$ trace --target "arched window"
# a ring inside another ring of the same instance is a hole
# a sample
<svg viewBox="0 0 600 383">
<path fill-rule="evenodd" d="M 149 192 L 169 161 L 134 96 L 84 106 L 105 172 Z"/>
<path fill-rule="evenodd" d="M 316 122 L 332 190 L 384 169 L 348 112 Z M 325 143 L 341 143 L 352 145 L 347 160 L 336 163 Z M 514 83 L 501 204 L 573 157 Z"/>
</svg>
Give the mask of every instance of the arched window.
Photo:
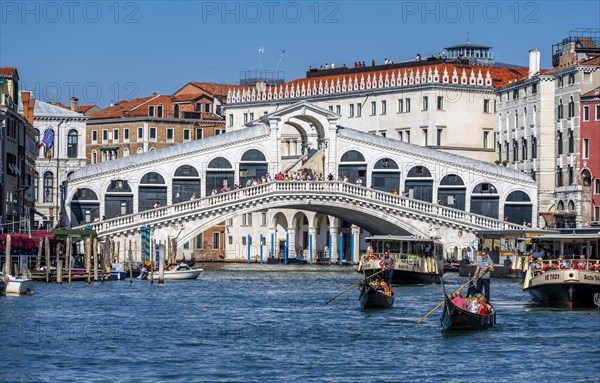
<svg viewBox="0 0 600 383">
<path fill-rule="evenodd" d="M 193 197 L 199 198 L 201 193 L 200 186 L 201 188 L 201 182 L 198 171 L 191 165 L 181 165 L 176 170 L 172 182 L 172 202 L 177 203 L 190 200 Z"/>
<path fill-rule="evenodd" d="M 530 198 L 528 194 L 519 190 L 517 190 L 510 193 L 507 197 L 504 206 L 504 219 L 509 222 L 517 224 L 530 224 L 532 221 L 532 212 L 533 206 Z"/>
<path fill-rule="evenodd" d="M 97 162 L 97 152 L 98 151 L 94 150 L 91 153 L 91 164 L 96 164 Z"/>
<path fill-rule="evenodd" d="M 142 147 L 138 147 L 137 150 L 137 154 L 143 153 L 143 149 Z"/>
<path fill-rule="evenodd" d="M 129 155 L 129 149 L 127 148 L 126 147 L 123 151 L 123 157 L 128 157 Z"/>
<path fill-rule="evenodd" d="M 165 184 L 164 178 L 159 174 L 155 172 L 146 173 L 141 179 L 138 191 L 138 211 L 145 211 L 153 208 L 156 203 L 158 203 L 162 206 L 167 206 L 167 187 Z"/>
<path fill-rule="evenodd" d="M 568 210 L 572 212 L 573 211 L 575 211 L 575 204 L 573 200 L 569 200 L 568 205 Z"/>
<path fill-rule="evenodd" d="M 431 172 L 424 166 L 419 165 L 413 167 L 408 171 L 405 183 L 405 195 L 410 198 L 428 202 L 433 202 L 433 179 L 431 179 Z"/>
<path fill-rule="evenodd" d="M 473 190 L 471 197 L 471 212 L 477 214 L 497 219 L 499 214 L 499 196 L 494 185 L 485 182 L 477 185 Z"/>
<path fill-rule="evenodd" d="M 583 186 L 591 186 L 591 182 L 592 178 L 591 173 L 589 170 L 590 169 L 584 169 L 581 171 L 581 175 Z"/>
<path fill-rule="evenodd" d="M 70 158 L 77 158 L 78 152 L 77 148 L 78 144 L 78 135 L 77 130 L 73 129 L 72 129 L 68 131 L 67 142 L 67 157 Z"/>
<path fill-rule="evenodd" d="M 53 173 L 49 171 L 48 171 L 44 173 L 43 188 L 43 202 L 52 202 L 53 200 Z"/>
<path fill-rule="evenodd" d="M 571 95 L 570 100 L 568 106 L 568 117 L 571 118 L 575 116 L 575 109 L 574 100 L 572 96 Z"/>
<path fill-rule="evenodd" d="M 557 107 L 557 119 L 562 119 L 563 117 L 563 102 L 561 98 Z"/>
<path fill-rule="evenodd" d="M 364 162 L 365 160 L 364 156 L 359 152 L 355 150 L 349 150 L 342 155 L 340 162 Z"/>
<path fill-rule="evenodd" d="M 218 191 L 225 191 L 229 188 L 233 187 L 234 179 L 234 170 L 230 162 L 225 157 L 218 157 L 211 160 L 208 165 L 206 172 L 206 195 L 211 195 L 214 188 Z"/>
<path fill-rule="evenodd" d="M 442 205 L 462 210 L 465 210 L 466 188 L 461 177 L 455 174 L 449 174 L 443 177 L 438 188 L 438 202 Z"/>
<path fill-rule="evenodd" d="M 342 155 L 338 169 L 338 175 L 343 178 L 347 177 L 349 181 L 353 183 L 357 181 L 357 179 L 361 179 L 362 185 L 366 185 L 367 164 L 363 155 L 359 152 L 355 150 L 349 150 Z"/>
<path fill-rule="evenodd" d="M 243 154 L 239 166 L 239 179 L 242 183 L 242 185 L 246 185 L 253 180 L 259 180 L 260 178 L 268 173 L 268 165 L 266 161 L 266 158 L 261 151 L 254 149 L 250 149 Z"/>
</svg>

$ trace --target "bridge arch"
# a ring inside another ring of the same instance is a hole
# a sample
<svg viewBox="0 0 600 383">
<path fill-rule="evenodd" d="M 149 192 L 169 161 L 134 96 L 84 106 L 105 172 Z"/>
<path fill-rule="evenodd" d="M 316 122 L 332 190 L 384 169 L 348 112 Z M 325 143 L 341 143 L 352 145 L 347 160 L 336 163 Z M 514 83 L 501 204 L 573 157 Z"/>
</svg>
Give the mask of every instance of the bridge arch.
<svg viewBox="0 0 600 383">
<path fill-rule="evenodd" d="M 268 173 L 268 164 L 267 159 L 263 152 L 257 149 L 249 149 L 242 154 L 239 166 L 239 181 L 245 186 L 250 179 L 251 182 L 254 178 L 257 180 Z"/>
<path fill-rule="evenodd" d="M 175 171 L 172 180 L 172 203 L 177 203 L 190 200 L 194 194 L 198 199 L 201 194 L 201 180 L 198 170 L 192 165 L 180 165 Z"/>
<path fill-rule="evenodd" d="M 499 214 L 499 204 L 500 196 L 496 188 L 492 183 L 486 182 L 481 182 L 473 189 L 470 202 L 471 212 L 477 214 L 497 219 Z"/>
<path fill-rule="evenodd" d="M 205 191 L 207 196 L 208 195 L 212 194 L 213 190 L 222 191 L 233 186 L 235 179 L 235 172 L 230 160 L 223 156 L 217 156 L 210 161 L 207 166 L 205 175 L 206 185 Z"/>
<path fill-rule="evenodd" d="M 432 202 L 433 198 L 433 178 L 429 169 L 425 166 L 421 165 L 411 167 L 407 173 L 405 181 L 405 195 L 412 199 L 428 202 Z"/>
<path fill-rule="evenodd" d="M 442 205 L 462 210 L 465 210 L 466 194 L 466 186 L 462 178 L 456 174 L 446 174 L 441 180 L 438 187 L 438 200 Z"/>
<path fill-rule="evenodd" d="M 96 193 L 92 190 L 88 188 L 78 188 L 73 197 L 70 204 L 71 212 L 71 216 L 70 218 L 72 223 L 78 225 L 84 225 L 90 223 L 95 219 L 100 217 L 100 202 Z"/>
<path fill-rule="evenodd" d="M 354 183 L 359 179 L 362 181 L 362 185 L 366 186 L 367 176 L 367 162 L 363 154 L 356 150 L 348 150 L 340 155 L 338 170 L 338 174 L 343 180 L 346 176 L 349 182 Z"/>
<path fill-rule="evenodd" d="M 128 180 L 117 179 L 115 180 L 111 180 L 107 188 L 105 193 L 104 214 L 106 218 L 112 218 L 129 214 L 132 214 L 134 210 L 134 196 Z"/>
<path fill-rule="evenodd" d="M 510 192 L 506 198 L 504 205 L 504 220 L 517 224 L 531 224 L 532 211 L 533 207 L 530 196 L 525 192 L 521 190 L 515 190 Z"/>
<path fill-rule="evenodd" d="M 371 172 L 371 179 L 370 186 L 375 189 L 387 192 L 393 189 L 398 190 L 400 189 L 400 182 L 401 172 L 398 163 L 393 159 L 388 157 L 384 157 L 376 160 Z"/>
</svg>

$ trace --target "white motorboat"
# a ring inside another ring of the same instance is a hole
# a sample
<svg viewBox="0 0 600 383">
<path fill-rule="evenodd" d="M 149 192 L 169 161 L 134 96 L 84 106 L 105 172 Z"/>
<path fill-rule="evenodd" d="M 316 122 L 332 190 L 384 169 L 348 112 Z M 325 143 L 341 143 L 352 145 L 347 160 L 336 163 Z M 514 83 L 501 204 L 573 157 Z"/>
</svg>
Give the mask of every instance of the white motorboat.
<svg viewBox="0 0 600 383">
<path fill-rule="evenodd" d="M 164 280 L 177 280 L 196 279 L 201 273 L 204 269 L 193 269 L 189 267 L 189 265 L 183 263 L 178 265 L 175 269 L 171 270 L 164 270 Z M 153 271 L 152 278 L 156 280 L 160 277 L 158 271 Z"/>
<path fill-rule="evenodd" d="M 25 294 L 33 292 L 33 280 L 23 277 L 15 277 L 9 274 L 5 274 L 3 279 L 6 286 L 5 291 L 6 294 Z"/>
</svg>

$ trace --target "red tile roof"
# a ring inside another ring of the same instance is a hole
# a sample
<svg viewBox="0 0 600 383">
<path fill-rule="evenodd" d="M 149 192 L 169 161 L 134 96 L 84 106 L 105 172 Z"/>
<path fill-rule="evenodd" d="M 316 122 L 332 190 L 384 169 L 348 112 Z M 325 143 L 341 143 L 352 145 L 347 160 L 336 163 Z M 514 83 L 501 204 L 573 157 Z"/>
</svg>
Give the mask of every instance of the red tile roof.
<svg viewBox="0 0 600 383">
<path fill-rule="evenodd" d="M 96 106 L 97 105 L 78 105 L 77 110 L 78 113 L 86 114 L 84 113 L 86 112 Z M 68 110 L 71 110 L 71 106 L 69 105 L 65 105 L 58 102 L 54 103 L 51 104 Z"/>
<path fill-rule="evenodd" d="M 120 101 L 115 104 L 95 113 L 90 116 L 91 119 L 102 119 L 115 118 L 128 117 L 129 112 L 154 98 L 161 96 L 151 96 L 149 97 L 139 98 L 128 101 Z"/>
<path fill-rule="evenodd" d="M 3 78 L 13 78 L 13 77 L 17 71 L 16 67 L 0 67 L 0 77 Z"/>
<path fill-rule="evenodd" d="M 598 87 L 596 88 L 591 90 L 580 96 L 580 98 L 589 98 L 596 97 L 600 96 L 600 87 Z"/>
</svg>

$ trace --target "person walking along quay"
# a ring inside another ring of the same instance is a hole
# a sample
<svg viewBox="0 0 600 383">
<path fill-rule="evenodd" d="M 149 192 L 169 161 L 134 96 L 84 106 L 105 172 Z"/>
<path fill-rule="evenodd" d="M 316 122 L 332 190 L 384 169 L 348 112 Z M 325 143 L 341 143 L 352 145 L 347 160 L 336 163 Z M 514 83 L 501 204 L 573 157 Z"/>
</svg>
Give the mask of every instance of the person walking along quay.
<svg viewBox="0 0 600 383">
<path fill-rule="evenodd" d="M 483 288 L 485 288 L 485 292 L 484 294 L 487 302 L 491 301 L 490 300 L 490 280 L 491 274 L 490 272 L 494 270 L 493 262 L 489 256 L 484 250 L 481 254 L 481 259 L 477 263 L 477 267 L 475 271 L 475 276 L 480 277 L 477 281 L 477 290 L 483 294 Z"/>
</svg>

